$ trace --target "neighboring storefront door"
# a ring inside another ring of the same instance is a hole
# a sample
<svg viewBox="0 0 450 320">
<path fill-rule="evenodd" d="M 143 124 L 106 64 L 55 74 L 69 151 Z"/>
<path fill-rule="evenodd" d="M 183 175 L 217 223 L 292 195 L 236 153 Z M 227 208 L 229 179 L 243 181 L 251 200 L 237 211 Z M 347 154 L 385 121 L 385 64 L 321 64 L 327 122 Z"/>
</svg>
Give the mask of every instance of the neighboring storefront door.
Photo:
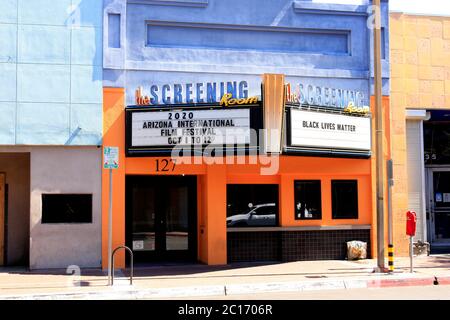
<svg viewBox="0 0 450 320">
<path fill-rule="evenodd" d="M 429 210 L 430 234 L 432 243 L 450 244 L 450 167 L 445 168 L 429 168 L 427 172 L 428 182 L 428 198 Z"/>
<path fill-rule="evenodd" d="M 0 173 L 0 266 L 3 266 L 5 261 L 4 260 L 4 242 L 5 238 L 4 234 L 5 226 L 5 192 L 6 182 L 5 175 L 4 173 Z"/>
<path fill-rule="evenodd" d="M 133 249 L 136 262 L 161 262 L 184 261 L 195 261 L 197 257 L 196 235 L 196 217 L 197 213 L 196 206 L 196 176 L 127 176 L 126 181 L 126 217 L 127 221 L 126 232 L 126 241 L 128 246 Z"/>
</svg>

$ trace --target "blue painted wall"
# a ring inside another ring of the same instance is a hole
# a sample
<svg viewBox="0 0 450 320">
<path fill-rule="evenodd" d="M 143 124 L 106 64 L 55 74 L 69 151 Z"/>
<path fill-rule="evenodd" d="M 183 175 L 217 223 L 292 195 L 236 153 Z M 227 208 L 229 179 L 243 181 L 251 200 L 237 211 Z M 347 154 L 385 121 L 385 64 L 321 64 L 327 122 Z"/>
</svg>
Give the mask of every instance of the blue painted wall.
<svg viewBox="0 0 450 320">
<path fill-rule="evenodd" d="M 103 0 L 0 0 L 0 144 L 7 145 L 96 145 L 101 144 L 102 132 L 102 72 Z"/>
<path fill-rule="evenodd" d="M 250 95 L 260 94 L 260 75 L 266 72 L 286 74 L 288 82 L 295 83 L 299 82 L 321 86 L 362 91 L 368 99 L 371 90 L 372 31 L 366 27 L 368 0 L 317 0 L 311 1 L 271 0 L 59 0 L 0 0 L 0 144 L 7 145 L 94 145 L 101 144 L 102 128 L 102 86 L 123 87 L 127 88 L 127 104 L 134 104 L 134 89 L 142 85 L 146 91 L 152 84 L 248 80 Z M 382 2 L 382 22 L 385 35 L 383 68 L 384 94 L 389 95 L 389 73 L 388 10 L 387 1 Z"/>
<path fill-rule="evenodd" d="M 145 94 L 149 94 L 151 85 L 246 80 L 249 84 L 249 95 L 260 95 L 260 74 L 265 73 L 284 73 L 288 81 L 294 84 L 298 82 L 327 87 L 363 91 L 367 103 L 371 92 L 372 30 L 367 27 L 369 0 L 317 0 L 311 1 L 269 0 L 104 0 L 104 39 L 103 43 L 104 57 L 104 86 L 125 87 L 127 94 L 127 104 L 134 104 L 134 91 L 139 86 L 143 86 Z M 384 36 L 383 59 L 384 94 L 389 95 L 389 36 Z M 382 1 L 382 25 L 384 34 L 388 35 L 388 1 Z"/>
</svg>

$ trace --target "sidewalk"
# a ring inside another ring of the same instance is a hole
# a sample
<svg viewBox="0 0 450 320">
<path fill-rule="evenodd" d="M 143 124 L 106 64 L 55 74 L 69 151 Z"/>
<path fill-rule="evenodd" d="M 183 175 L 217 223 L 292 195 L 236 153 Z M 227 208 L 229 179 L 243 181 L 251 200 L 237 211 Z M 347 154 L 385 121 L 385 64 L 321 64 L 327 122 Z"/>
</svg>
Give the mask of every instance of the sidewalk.
<svg viewBox="0 0 450 320">
<path fill-rule="evenodd" d="M 99 269 L 83 269 L 80 276 L 67 275 L 65 269 L 29 271 L 25 269 L 0 269 L 0 299 L 153 299 L 248 294 L 268 292 L 296 292 L 310 290 L 319 290 L 365 288 L 399 286 L 450 285 L 450 254 L 414 257 L 414 273 L 409 273 L 409 258 L 396 258 L 394 274 L 386 274 L 372 273 L 377 260 L 345 261 L 307 261 L 265 264 L 234 264 L 225 266 L 185 265 L 148 266 L 136 268 L 132 286 L 130 286 L 128 278 L 123 277 L 129 272 L 116 271 L 115 286 L 108 287 L 106 273 Z"/>
</svg>

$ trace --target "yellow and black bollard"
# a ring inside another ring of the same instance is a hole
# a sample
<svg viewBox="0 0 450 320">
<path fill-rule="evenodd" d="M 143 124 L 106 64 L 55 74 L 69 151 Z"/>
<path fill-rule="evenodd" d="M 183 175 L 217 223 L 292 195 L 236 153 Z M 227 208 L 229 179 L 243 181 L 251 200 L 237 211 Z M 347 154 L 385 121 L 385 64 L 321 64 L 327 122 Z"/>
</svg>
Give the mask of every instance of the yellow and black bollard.
<svg viewBox="0 0 450 320">
<path fill-rule="evenodd" d="M 387 162 L 388 187 L 388 259 L 389 273 L 394 273 L 394 255 L 393 234 L 393 223 L 392 200 L 392 188 L 394 184 L 393 175 L 393 162 L 390 158 Z"/>
<path fill-rule="evenodd" d="M 393 244 L 389 244 L 388 247 L 388 260 L 389 272 L 394 272 L 394 248 Z"/>
</svg>

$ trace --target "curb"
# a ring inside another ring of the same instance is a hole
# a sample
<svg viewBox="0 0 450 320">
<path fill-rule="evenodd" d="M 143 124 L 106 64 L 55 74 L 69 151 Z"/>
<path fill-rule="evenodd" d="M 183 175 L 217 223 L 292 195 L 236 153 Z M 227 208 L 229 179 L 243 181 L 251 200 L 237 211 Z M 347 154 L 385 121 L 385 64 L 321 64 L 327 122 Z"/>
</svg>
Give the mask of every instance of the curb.
<svg viewBox="0 0 450 320">
<path fill-rule="evenodd" d="M 438 276 L 435 278 L 438 285 L 450 285 L 450 276 Z"/>
<path fill-rule="evenodd" d="M 110 299 L 114 300 L 123 299 L 165 298 L 179 298 L 197 296 L 220 296 L 225 295 L 225 287 L 221 285 L 216 286 L 180 287 L 153 289 L 130 289 L 125 287 L 117 288 L 112 287 L 112 291 L 96 292 L 81 292 L 63 293 L 41 294 L 28 295 L 28 294 L 4 296 L 0 296 L 0 300 L 66 300 L 71 299 L 94 300 L 103 300 Z"/>
<path fill-rule="evenodd" d="M 10 295 L 0 296 L 0 299 L 27 300 L 63 300 L 74 299 L 105 300 L 109 299 L 116 300 L 122 299 L 171 298 L 176 298 L 216 296 L 227 296 L 247 294 L 314 291 L 321 290 L 327 290 L 369 288 L 378 288 L 410 286 L 431 286 L 436 284 L 443 285 L 450 285 L 450 276 L 437 277 L 433 276 L 406 277 L 398 276 L 396 278 L 382 279 L 347 279 L 315 281 L 279 282 L 265 283 L 243 284 L 217 285 L 164 288 L 141 289 L 131 286 L 123 286 L 113 287 L 112 290 L 100 292 L 79 292 L 63 293 Z"/>
<path fill-rule="evenodd" d="M 394 287 L 409 286 L 430 286 L 434 285 L 435 280 L 435 276 L 424 276 L 426 277 L 403 278 L 387 279 L 367 280 L 367 287 L 370 288 Z"/>
</svg>

